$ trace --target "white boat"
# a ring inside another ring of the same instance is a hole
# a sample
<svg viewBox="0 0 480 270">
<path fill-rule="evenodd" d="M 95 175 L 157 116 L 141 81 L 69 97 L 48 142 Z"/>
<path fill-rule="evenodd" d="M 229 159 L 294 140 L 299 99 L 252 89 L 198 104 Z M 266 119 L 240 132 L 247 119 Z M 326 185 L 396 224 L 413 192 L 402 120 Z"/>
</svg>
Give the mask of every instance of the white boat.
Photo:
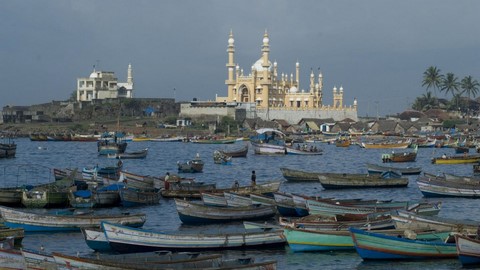
<svg viewBox="0 0 480 270">
<path fill-rule="evenodd" d="M 269 128 L 257 129 L 256 132 L 259 134 L 255 137 L 251 138 L 250 142 L 254 150 L 254 154 L 265 155 L 285 155 L 286 153 L 285 139 L 285 134 L 275 129 Z"/>
</svg>

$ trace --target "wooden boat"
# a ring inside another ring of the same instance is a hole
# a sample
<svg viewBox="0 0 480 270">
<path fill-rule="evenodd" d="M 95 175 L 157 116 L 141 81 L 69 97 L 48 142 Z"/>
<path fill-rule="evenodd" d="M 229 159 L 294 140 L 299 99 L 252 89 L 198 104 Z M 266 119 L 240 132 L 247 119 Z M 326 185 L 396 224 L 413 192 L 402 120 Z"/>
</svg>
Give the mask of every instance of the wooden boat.
<svg viewBox="0 0 480 270">
<path fill-rule="evenodd" d="M 164 182 L 157 178 L 147 175 L 142 175 L 126 171 L 121 171 L 119 177 L 119 182 L 123 182 L 124 184 L 130 188 L 138 189 L 142 190 L 146 190 L 150 189 L 159 188 L 164 184 L 162 183 L 156 183 L 159 182 Z"/>
<path fill-rule="evenodd" d="M 1 268 L 6 269 L 25 269 L 25 261 L 20 250 L 14 249 L 10 247 L 6 247 L 8 248 L 0 248 L 0 256 Z"/>
<path fill-rule="evenodd" d="M 266 195 L 251 193 L 253 194 L 249 194 L 252 204 L 263 205 L 276 205 L 276 203 L 274 197 Z"/>
<path fill-rule="evenodd" d="M 408 178 L 402 178 L 398 173 L 391 171 L 387 171 L 379 175 L 361 174 L 333 173 L 321 173 L 318 177 L 321 184 L 324 189 L 358 188 L 375 188 L 398 187 L 407 187 L 409 180 Z"/>
<path fill-rule="evenodd" d="M 286 242 L 281 231 L 260 231 L 236 233 L 198 234 L 199 233 L 189 234 L 183 234 L 175 233 L 171 234 L 147 230 L 135 229 L 107 222 L 102 222 L 102 228 L 110 245 L 115 251 L 122 252 L 150 251 L 159 250 L 209 250 L 218 249 L 222 250 L 227 249 L 272 247 L 277 246 L 284 246 Z"/>
<path fill-rule="evenodd" d="M 419 177 L 417 180 L 417 184 L 420 190 L 425 197 L 453 197 L 476 198 L 480 198 L 480 186 L 477 181 L 473 182 L 467 181 L 450 181 L 445 179 L 437 178 L 433 178 Z"/>
<path fill-rule="evenodd" d="M 176 136 L 174 137 L 163 137 L 151 138 L 148 140 L 155 142 L 181 142 L 185 140 L 185 137 L 181 136 Z"/>
<path fill-rule="evenodd" d="M 148 148 L 146 148 L 141 150 L 132 152 L 117 153 L 113 154 L 107 154 L 108 158 L 125 159 L 143 159 L 147 157 L 148 152 Z"/>
<path fill-rule="evenodd" d="M 112 251 L 112 250 L 106 237 L 103 231 L 99 228 L 81 228 L 81 231 L 87 246 L 95 251 L 102 252 L 108 252 Z"/>
<path fill-rule="evenodd" d="M 475 154 L 473 155 L 466 155 L 448 156 L 444 155 L 441 157 L 432 158 L 432 164 L 459 164 L 472 163 L 476 163 L 480 162 L 480 156 L 479 154 Z"/>
<path fill-rule="evenodd" d="M 368 143 L 362 142 L 361 145 L 363 148 L 370 149 L 405 149 L 409 147 L 411 143 L 412 142 L 390 142 L 372 143 Z"/>
<path fill-rule="evenodd" d="M 382 159 L 383 163 L 392 162 L 413 162 L 416 160 L 417 154 L 418 146 L 415 145 L 414 150 L 410 152 L 396 152 L 392 151 L 392 153 L 384 154 L 382 154 Z"/>
<path fill-rule="evenodd" d="M 345 250 L 350 250 L 354 248 L 352 239 L 349 232 L 344 230 L 340 231 L 328 230 L 330 231 L 314 230 L 291 228 L 284 228 L 284 234 L 290 248 L 293 252 L 314 251 L 322 251 Z"/>
<path fill-rule="evenodd" d="M 11 228 L 23 228 L 26 232 L 37 231 L 78 231 L 82 228 L 98 227 L 101 221 L 107 221 L 119 223 L 130 226 L 139 227 L 145 223 L 146 219 L 145 214 L 131 214 L 109 215 L 96 215 L 92 214 L 78 215 L 61 215 L 41 214 L 5 207 L 0 207 L 0 211 L 5 222 L 5 225 Z"/>
<path fill-rule="evenodd" d="M 24 206 L 28 208 L 38 208 L 57 207 L 61 207 L 69 205 L 68 196 L 69 191 L 67 189 L 59 187 L 55 185 L 47 185 L 45 186 L 39 186 L 34 188 L 30 190 L 24 190 L 22 194 L 22 199 L 21 201 Z"/>
<path fill-rule="evenodd" d="M 146 205 L 159 204 L 160 202 L 161 195 L 160 191 L 150 190 L 140 190 L 129 188 L 124 188 L 119 190 L 120 200 L 120 204 L 125 207 L 130 207 Z"/>
<path fill-rule="evenodd" d="M 10 187 L 6 188 L 0 188 L 0 205 L 10 205 L 12 206 L 17 205 L 21 205 L 23 190 L 24 192 L 24 187 Z"/>
<path fill-rule="evenodd" d="M 23 258 L 24 256 L 26 270 L 27 269 L 57 269 L 57 264 L 53 256 L 52 255 L 42 251 L 37 251 L 29 249 L 26 249 L 22 248 L 21 251 Z"/>
<path fill-rule="evenodd" d="M 390 215 L 395 224 L 395 227 L 399 229 L 424 229 L 426 228 L 434 230 L 456 232 L 468 234 L 476 234 L 479 223 L 474 221 L 466 220 L 461 220 L 445 218 L 430 216 L 419 215 L 414 213 L 401 210 L 396 211 L 398 212 Z"/>
<path fill-rule="evenodd" d="M 232 144 L 236 142 L 236 139 L 192 139 L 191 141 L 192 143 L 203 144 Z"/>
<path fill-rule="evenodd" d="M 202 203 L 195 202 L 177 199 L 175 199 L 176 208 L 181 221 L 186 224 L 192 224 L 219 223 L 235 221 L 252 220 L 264 220 L 274 216 L 276 214 L 276 210 L 275 206 L 263 206 L 253 205 L 238 207 L 223 207 L 209 206 Z"/>
<path fill-rule="evenodd" d="M 249 148 L 247 143 L 246 143 L 240 148 L 234 148 L 218 150 L 222 153 L 233 158 L 240 157 L 246 157 L 248 152 L 248 150 Z"/>
<path fill-rule="evenodd" d="M 100 155 L 104 155 L 120 153 L 124 153 L 126 149 L 128 143 L 126 142 L 120 142 L 110 141 L 100 140 L 97 142 L 97 146 L 98 154 Z"/>
<path fill-rule="evenodd" d="M 335 140 L 335 146 L 338 147 L 349 147 L 351 144 L 351 140 L 349 139 L 339 139 Z"/>
<path fill-rule="evenodd" d="M 17 144 L 13 142 L 9 142 L 11 143 L 0 143 L 0 158 L 11 158 L 15 157 L 16 154 Z"/>
<path fill-rule="evenodd" d="M 378 230 L 395 229 L 394 225 L 388 213 L 383 215 L 355 214 L 341 214 L 328 216 L 320 215 L 310 215 L 298 218 L 296 217 L 279 217 L 279 224 L 284 227 L 293 228 L 299 228 L 313 230 L 320 230 L 324 231 L 333 230 L 338 231 L 342 230 L 345 231 L 352 227 L 370 230 Z"/>
<path fill-rule="evenodd" d="M 455 241 L 457 249 L 457 252 L 459 259 L 463 266 L 467 266 L 478 265 L 480 264 L 480 241 L 478 238 L 474 238 L 464 235 L 459 234 L 455 234 Z"/>
<path fill-rule="evenodd" d="M 231 164 L 231 158 L 233 157 L 224 154 L 221 152 L 217 150 L 215 150 L 213 154 L 214 163 L 217 164 L 222 164 L 224 165 Z"/>
<path fill-rule="evenodd" d="M 0 241 L 6 240 L 7 239 L 11 239 L 13 240 L 13 244 L 14 246 L 18 246 L 21 245 L 22 242 L 25 235 L 25 233 L 23 229 L 21 228 L 16 228 L 0 227 Z"/>
<path fill-rule="evenodd" d="M 368 173 L 382 173 L 388 171 L 393 171 L 401 173 L 403 175 L 416 175 L 421 173 L 422 169 L 421 167 L 409 167 L 411 166 L 405 167 L 397 167 L 391 166 L 379 165 L 370 163 L 366 163 L 367 167 Z"/>
<path fill-rule="evenodd" d="M 306 145 L 305 145 L 301 147 L 298 143 L 296 147 L 291 146 L 293 147 L 286 146 L 285 149 L 286 150 L 286 154 L 291 155 L 321 155 L 323 154 L 323 150 L 318 148 L 317 147 L 312 145 L 309 147 Z"/>
<path fill-rule="evenodd" d="M 309 172 L 300 170 L 290 169 L 285 167 L 281 167 L 280 169 L 284 178 L 288 181 L 296 182 L 301 181 L 312 181 L 317 182 L 319 181 L 318 176 L 321 174 L 317 172 Z"/>
<path fill-rule="evenodd" d="M 223 194 L 221 195 L 212 194 L 207 192 L 202 192 L 201 195 L 201 199 L 203 204 L 207 206 L 213 206 L 228 207 L 227 202 Z"/>
<path fill-rule="evenodd" d="M 470 150 L 468 146 L 456 146 L 455 148 L 454 146 L 455 152 L 456 154 L 460 154 L 469 153 L 469 149 Z"/>
<path fill-rule="evenodd" d="M 103 187 L 99 189 L 95 190 L 86 190 L 70 191 L 68 195 L 69 202 L 72 207 L 77 208 L 85 208 L 102 207 L 118 205 L 120 200 L 119 191 L 121 188 L 117 185 L 110 185 L 112 186 Z"/>
<path fill-rule="evenodd" d="M 93 167 L 89 167 L 89 168 L 86 167 L 82 169 L 82 174 L 84 178 L 91 179 L 95 179 L 99 177 L 106 177 L 112 179 L 118 179 L 123 166 L 123 163 L 120 159 L 117 164 L 114 166 L 99 167 L 98 165 Z"/>
<path fill-rule="evenodd" d="M 298 212 L 296 211 L 296 207 L 297 207 L 294 203 L 294 201 L 292 195 L 285 193 L 278 192 L 274 192 L 273 194 L 275 202 L 276 207 L 277 205 L 277 210 L 281 216 L 299 216 Z"/>
<path fill-rule="evenodd" d="M 275 129 L 269 128 L 264 128 L 256 130 L 257 136 L 251 138 L 250 141 L 255 154 L 262 155 L 285 155 L 286 153 L 285 139 L 285 134 Z"/>
<path fill-rule="evenodd" d="M 434 241 L 411 239 L 377 233 L 370 231 L 366 231 L 354 228 L 350 228 L 350 230 L 356 251 L 364 260 L 369 259 L 385 260 L 392 259 L 418 259 L 441 258 L 453 258 L 457 257 L 457 253 L 455 244 L 445 243 L 443 239 Z"/>
<path fill-rule="evenodd" d="M 199 173 L 203 171 L 204 163 L 200 158 L 197 152 L 197 156 L 193 159 L 186 162 L 182 162 L 178 161 L 177 164 L 178 168 L 178 172 L 185 173 Z"/>
<path fill-rule="evenodd" d="M 227 206 L 234 207 L 243 207 L 250 206 L 253 204 L 251 199 L 250 196 L 237 194 L 234 192 L 224 192 L 223 195 L 226 201 L 227 205 Z"/>
<path fill-rule="evenodd" d="M 208 191 L 215 194 L 223 195 L 224 192 L 233 192 L 244 195 L 253 193 L 260 194 L 268 194 L 276 191 L 280 188 L 281 181 L 274 181 L 258 184 L 255 186 L 243 186 L 228 188 L 218 189 L 220 188 L 213 188 Z M 180 189 L 175 190 L 173 189 L 162 189 L 161 192 L 162 196 L 168 198 L 186 198 L 201 199 L 201 192 L 207 192 L 206 190 L 200 190 L 196 189 L 192 190 Z"/>
</svg>

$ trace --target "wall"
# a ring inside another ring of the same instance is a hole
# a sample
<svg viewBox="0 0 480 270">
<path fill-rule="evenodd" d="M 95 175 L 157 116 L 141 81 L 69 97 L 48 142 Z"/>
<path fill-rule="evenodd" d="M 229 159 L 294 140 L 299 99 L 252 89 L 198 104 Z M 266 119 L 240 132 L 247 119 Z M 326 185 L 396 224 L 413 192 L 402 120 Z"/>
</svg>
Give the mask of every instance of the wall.
<svg viewBox="0 0 480 270">
<path fill-rule="evenodd" d="M 347 108 L 345 109 L 333 109 L 311 110 L 284 110 L 286 109 L 279 110 L 271 109 L 267 110 L 265 109 L 257 109 L 256 115 L 264 120 L 283 119 L 292 124 L 298 123 L 302 118 L 312 118 L 321 119 L 332 118 L 336 121 L 340 121 L 346 118 L 349 118 L 355 121 L 358 121 L 357 111 L 352 109 Z"/>
</svg>

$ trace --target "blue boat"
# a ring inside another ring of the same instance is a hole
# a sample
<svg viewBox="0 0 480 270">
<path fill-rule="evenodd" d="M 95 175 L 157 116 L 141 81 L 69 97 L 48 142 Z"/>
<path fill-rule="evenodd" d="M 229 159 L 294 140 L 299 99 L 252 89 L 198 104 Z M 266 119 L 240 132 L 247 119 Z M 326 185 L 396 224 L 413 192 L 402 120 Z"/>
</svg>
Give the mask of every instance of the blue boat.
<svg viewBox="0 0 480 270">
<path fill-rule="evenodd" d="M 348 229 L 351 233 L 355 248 L 360 257 L 365 260 L 381 260 L 404 259 L 421 259 L 444 258 L 457 258 L 457 249 L 455 243 L 444 243 L 444 239 L 432 240 L 419 240 L 387 235 L 353 228 Z"/>
</svg>

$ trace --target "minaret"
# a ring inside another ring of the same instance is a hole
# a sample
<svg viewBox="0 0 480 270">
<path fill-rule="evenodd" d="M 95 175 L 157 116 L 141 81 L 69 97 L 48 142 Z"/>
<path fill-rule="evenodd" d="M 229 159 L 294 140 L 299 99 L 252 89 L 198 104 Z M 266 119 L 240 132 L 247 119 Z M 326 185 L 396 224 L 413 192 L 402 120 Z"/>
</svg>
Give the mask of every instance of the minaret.
<svg viewBox="0 0 480 270">
<path fill-rule="evenodd" d="M 315 81 L 313 69 L 311 70 L 310 79 L 310 91 L 312 94 L 315 90 L 314 79 Z"/>
<path fill-rule="evenodd" d="M 257 94 L 255 99 L 260 98 L 260 102 L 261 106 L 259 107 L 264 107 L 264 108 L 269 106 L 268 99 L 269 101 L 269 87 L 271 83 L 272 78 L 269 78 L 270 67 L 269 56 L 269 39 L 267 31 L 265 29 L 265 33 L 263 38 L 262 53 L 262 65 L 263 69 L 262 73 L 263 80 L 261 83 L 262 92 L 261 93 L 257 98 Z"/>
<path fill-rule="evenodd" d="M 300 89 L 299 82 L 299 76 L 300 66 L 298 61 L 297 59 L 296 66 L 296 86 L 299 90 Z"/>
<path fill-rule="evenodd" d="M 236 66 L 234 60 L 234 51 L 235 53 L 234 42 L 233 34 L 232 30 L 231 30 L 229 35 L 227 52 L 228 54 L 228 61 L 226 65 L 226 66 L 228 70 L 228 77 L 225 83 L 227 84 L 228 100 L 228 101 L 232 101 L 235 97 L 233 93 L 233 89 L 235 85 L 234 76 L 234 69 Z"/>
<path fill-rule="evenodd" d="M 129 63 L 127 71 L 127 82 L 128 84 L 133 85 L 133 79 L 132 68 L 131 63 Z"/>
</svg>

